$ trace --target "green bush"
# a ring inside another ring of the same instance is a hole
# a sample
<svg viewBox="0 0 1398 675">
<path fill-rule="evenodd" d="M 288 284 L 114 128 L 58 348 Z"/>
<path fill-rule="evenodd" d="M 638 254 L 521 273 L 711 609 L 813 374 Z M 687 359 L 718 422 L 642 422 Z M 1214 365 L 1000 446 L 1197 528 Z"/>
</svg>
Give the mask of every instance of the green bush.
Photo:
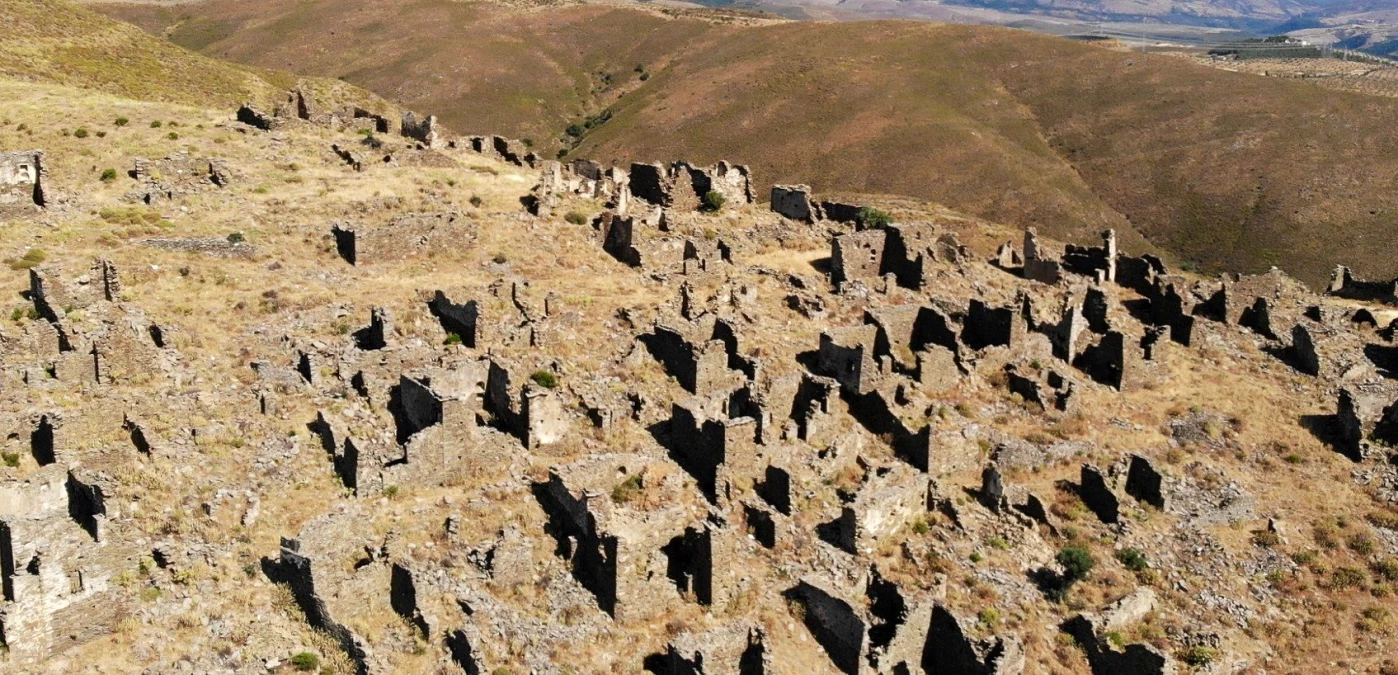
<svg viewBox="0 0 1398 675">
<path fill-rule="evenodd" d="M 118 116 L 114 121 L 114 125 L 120 127 L 124 127 L 129 123 L 129 119 L 123 116 Z"/>
<path fill-rule="evenodd" d="M 1116 557 L 1119 562 L 1129 570 L 1136 572 L 1145 571 L 1149 566 L 1148 561 L 1142 552 L 1133 548 L 1125 548 L 1116 552 Z"/>
<path fill-rule="evenodd" d="M 462 344 L 462 339 L 459 334 L 452 332 L 448 333 L 443 343 L 445 345 L 455 345 Z"/>
<path fill-rule="evenodd" d="M 1068 546 L 1060 550 L 1056 557 L 1057 561 L 1064 569 L 1065 580 L 1070 583 L 1078 581 L 1087 577 L 1095 566 L 1096 562 L 1092 555 L 1086 548 L 1078 546 Z"/>
<path fill-rule="evenodd" d="M 1356 587 L 1361 587 L 1365 580 L 1365 576 L 1362 570 L 1352 567 L 1340 567 L 1332 571 L 1331 578 L 1331 585 L 1334 590 L 1343 590 Z"/>
<path fill-rule="evenodd" d="M 552 372 L 545 370 L 541 370 L 534 372 L 531 376 L 531 380 L 539 386 L 550 389 L 556 388 L 559 384 L 557 376 Z"/>
<path fill-rule="evenodd" d="M 40 248 L 31 248 L 18 258 L 11 258 L 6 260 L 12 270 L 23 270 L 32 268 L 43 262 L 46 258 L 46 254 L 44 250 Z"/>
<path fill-rule="evenodd" d="M 881 228 L 890 225 L 893 221 L 891 214 L 876 208 L 867 206 L 860 209 L 858 213 L 858 221 L 866 227 L 875 228 Z"/>
<path fill-rule="evenodd" d="M 238 244 L 246 242 L 246 238 L 244 234 L 240 232 L 229 233 L 226 239 L 231 244 Z"/>
<path fill-rule="evenodd" d="M 5 465 L 12 468 L 14 467 L 18 467 L 20 460 L 20 455 L 17 453 L 9 452 L 0 453 L 0 458 L 2 458 Z"/>
<path fill-rule="evenodd" d="M 565 216 L 565 221 L 571 224 L 578 225 L 583 225 L 587 223 L 587 219 L 586 215 L 578 211 L 570 211 Z"/>
<path fill-rule="evenodd" d="M 80 139 L 85 138 L 90 134 L 85 128 L 81 127 L 76 130 L 72 133 L 75 137 Z"/>
<path fill-rule="evenodd" d="M 1182 650 L 1179 654 L 1180 660 L 1189 666 L 1197 668 L 1207 666 L 1213 663 L 1218 657 L 1218 650 L 1213 648 L 1202 646 L 1193 646 Z"/>
<path fill-rule="evenodd" d="M 703 195 L 703 206 L 706 211 L 716 212 L 722 209 L 726 202 L 726 198 L 720 193 L 716 191 L 710 190 Z"/>
<path fill-rule="evenodd" d="M 467 201 L 474 207 L 480 207 L 483 203 L 483 199 L 478 196 L 474 195 Z"/>
<path fill-rule="evenodd" d="M 179 134 L 172 131 L 167 134 L 167 138 L 170 140 L 179 140 Z"/>
<path fill-rule="evenodd" d="M 99 178 L 103 182 L 109 182 L 113 181 L 117 178 L 117 174 L 115 168 L 107 168 L 102 171 Z"/>
<path fill-rule="evenodd" d="M 633 474 L 624 480 L 615 487 L 610 496 L 615 504 L 623 504 L 627 503 L 639 495 L 643 488 L 642 478 L 640 474 Z"/>
<path fill-rule="evenodd" d="M 150 127 L 153 128 L 159 128 L 162 126 L 162 122 L 158 120 L 157 120 L 150 122 Z"/>
<path fill-rule="evenodd" d="M 297 671 L 307 672 L 315 670 L 319 667 L 319 660 L 318 656 L 310 652 L 301 652 L 290 657 L 290 663 Z"/>
</svg>

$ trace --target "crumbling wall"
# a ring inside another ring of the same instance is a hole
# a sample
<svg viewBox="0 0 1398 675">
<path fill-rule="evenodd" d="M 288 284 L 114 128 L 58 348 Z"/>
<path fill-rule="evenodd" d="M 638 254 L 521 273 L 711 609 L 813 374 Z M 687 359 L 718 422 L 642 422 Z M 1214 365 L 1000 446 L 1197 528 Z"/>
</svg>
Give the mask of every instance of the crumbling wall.
<svg viewBox="0 0 1398 675">
<path fill-rule="evenodd" d="M 47 206 L 48 200 L 45 190 L 47 172 L 42 151 L 33 150 L 13 152 L 0 152 L 0 215 L 13 216 L 22 215 Z"/>
<path fill-rule="evenodd" d="M 430 115 L 420 121 L 412 111 L 405 111 L 402 115 L 400 131 L 402 136 L 418 141 L 430 148 L 437 148 L 443 145 L 437 126 L 437 118 Z"/>
<path fill-rule="evenodd" d="M 812 200 L 810 187 L 805 185 L 773 185 L 770 198 L 770 207 L 772 211 L 788 219 L 812 223 L 821 218 L 816 205 Z"/>
<path fill-rule="evenodd" d="M 849 602 L 835 593 L 812 582 L 804 580 L 790 591 L 790 595 L 802 603 L 805 609 L 804 622 L 818 643 L 823 647 L 838 670 L 849 675 L 856 675 L 860 672 L 861 662 L 865 650 L 868 624 Z"/>
<path fill-rule="evenodd" d="M 882 229 L 872 229 L 835 237 L 832 244 L 831 269 L 830 275 L 831 283 L 838 289 L 847 281 L 876 278 L 882 273 L 884 253 L 888 233 Z"/>
</svg>

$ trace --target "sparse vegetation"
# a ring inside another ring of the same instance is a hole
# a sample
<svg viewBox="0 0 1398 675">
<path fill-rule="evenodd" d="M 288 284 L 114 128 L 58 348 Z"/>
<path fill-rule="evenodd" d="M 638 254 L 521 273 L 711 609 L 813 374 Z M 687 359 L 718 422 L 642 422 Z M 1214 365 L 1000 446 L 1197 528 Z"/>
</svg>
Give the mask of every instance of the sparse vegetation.
<svg viewBox="0 0 1398 675">
<path fill-rule="evenodd" d="M 530 378 L 535 384 L 548 389 L 555 389 L 559 384 L 558 378 L 553 372 L 546 370 L 538 370 L 531 374 Z"/>
<path fill-rule="evenodd" d="M 1134 548 L 1124 548 L 1117 551 L 1115 555 L 1116 559 L 1125 567 L 1129 570 L 1135 572 L 1140 572 L 1148 569 L 1149 565 L 1147 558 L 1142 552 Z"/>
<path fill-rule="evenodd" d="M 1080 546 L 1069 546 L 1060 549 L 1056 558 L 1057 562 L 1063 567 L 1065 580 L 1070 584 L 1086 578 L 1095 567 L 1096 561 L 1088 550 Z"/>
<path fill-rule="evenodd" d="M 617 504 L 627 504 L 636 498 L 641 492 L 643 488 L 643 480 L 640 474 L 632 474 L 621 482 L 612 490 L 611 497 L 612 501 Z"/>
<path fill-rule="evenodd" d="M 316 654 L 309 652 L 301 652 L 294 655 L 289 659 L 289 663 L 298 671 L 305 672 L 313 671 L 318 669 L 320 665 L 320 659 Z"/>
<path fill-rule="evenodd" d="M 711 212 L 718 212 L 723 208 L 726 202 L 726 198 L 720 193 L 716 191 L 710 190 L 704 194 L 702 201 L 702 206 L 704 210 Z"/>
<path fill-rule="evenodd" d="M 859 222 L 866 227 L 871 228 L 880 228 L 888 226 L 893 222 L 891 214 L 873 207 L 864 207 L 859 210 L 858 216 Z"/>
</svg>

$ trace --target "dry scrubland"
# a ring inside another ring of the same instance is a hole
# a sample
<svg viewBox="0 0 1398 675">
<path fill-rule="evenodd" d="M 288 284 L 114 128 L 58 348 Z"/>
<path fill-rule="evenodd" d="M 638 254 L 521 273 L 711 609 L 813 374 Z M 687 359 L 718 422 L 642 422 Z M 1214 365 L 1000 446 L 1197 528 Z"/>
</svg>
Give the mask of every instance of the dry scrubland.
<svg viewBox="0 0 1398 675">
<path fill-rule="evenodd" d="M 854 478 L 841 472 L 806 487 L 791 543 L 741 554 L 747 591 L 723 608 L 673 601 L 662 616 L 640 624 L 615 624 L 575 592 L 561 603 L 556 587 L 574 583 L 546 543 L 543 512 L 509 476 L 540 477 L 548 466 L 602 451 L 639 451 L 649 438 L 629 424 L 598 436 L 581 428 L 563 445 L 514 457 L 457 485 L 348 497 L 305 425 L 319 408 L 338 412 L 356 405 L 321 392 L 284 397 L 280 416 L 257 416 L 249 361 L 290 361 L 280 336 L 336 343 L 380 305 L 394 312 L 402 339 L 442 339 L 418 292 L 452 285 L 480 289 L 500 276 L 527 278 L 535 291 L 555 290 L 582 318 L 567 339 L 546 350 L 565 374 L 606 372 L 614 350 L 602 328 L 622 309 L 672 302 L 671 289 L 603 255 L 583 226 L 522 216 L 518 203 L 536 179 L 532 173 L 467 154 L 453 168 L 382 167 L 354 174 L 326 150 L 334 133 L 305 126 L 269 135 L 229 127 L 227 111 L 141 102 L 63 87 L 6 81 L 0 88 L 0 145 L 46 148 L 59 205 L 40 218 L 7 223 L 0 251 L 15 261 L 40 248 L 49 264 L 81 264 L 95 256 L 109 257 L 123 273 L 124 299 L 172 332 L 185 380 L 173 383 L 162 373 L 100 386 L 57 384 L 5 394 L 10 411 L 66 409 L 86 451 L 123 445 L 120 416 L 135 409 L 150 421 L 153 434 L 170 441 L 194 427 L 200 440 L 162 455 L 116 460 L 120 502 L 139 504 L 111 526 L 144 543 L 172 540 L 204 552 L 176 574 L 135 557 L 113 591 L 135 607 L 115 633 L 57 657 L 35 670 L 172 671 L 180 661 L 245 663 L 315 650 L 328 672 L 351 672 L 332 639 L 308 628 L 289 594 L 263 577 L 257 562 L 317 515 L 347 508 L 359 515 L 355 532 L 369 541 L 395 530 L 411 560 L 432 565 L 459 555 L 437 529 L 447 514 L 463 514 L 461 541 L 480 541 L 511 522 L 535 539 L 531 582 L 485 590 L 525 617 L 582 631 L 588 645 L 553 645 L 563 670 L 631 672 L 671 636 L 745 616 L 765 627 L 778 672 L 828 672 L 831 666 L 777 590 L 791 584 L 786 567 L 826 544 L 805 533 L 840 503 L 833 491 Z M 1145 389 L 1125 394 L 1089 388 L 1077 414 L 1051 417 L 1008 394 L 991 369 L 934 396 L 926 421 L 941 433 L 977 428 L 981 438 L 1020 438 L 1067 455 L 1005 478 L 1047 498 L 1063 535 L 1006 527 L 982 516 L 960 488 L 980 484 L 977 451 L 938 481 L 963 515 L 960 529 L 939 513 L 908 526 L 867 556 L 888 578 L 908 588 L 924 588 L 945 573 L 947 605 L 978 619 L 974 634 L 1019 634 L 1034 672 L 1081 672 L 1084 657 L 1055 627 L 1065 617 L 1148 585 L 1162 596 L 1158 610 L 1121 637 L 1164 645 L 1177 630 L 1218 630 L 1227 637 L 1216 658 L 1231 664 L 1269 654 L 1271 672 L 1372 672 L 1392 649 L 1393 586 L 1369 565 L 1396 554 L 1394 533 L 1374 527 L 1392 516 L 1351 481 L 1355 466 L 1299 425 L 1301 417 L 1333 410 L 1333 399 L 1312 381 L 1244 340 L 1226 336 L 1194 349 L 1178 349 Z M 1145 452 L 1172 476 L 1220 474 L 1257 500 L 1256 516 L 1226 525 L 1181 529 L 1179 516 L 1147 508 L 1136 512 L 1125 535 L 1101 524 L 1057 481 L 1076 481 L 1079 462 L 1109 463 L 1125 452 Z M 478 229 L 475 243 L 400 262 L 350 268 L 334 254 L 328 222 L 365 211 L 373 220 L 419 209 L 459 209 Z M 148 209 L 121 202 L 130 180 L 100 181 L 103 167 L 127 168 L 133 156 L 157 157 L 178 150 L 227 159 L 239 178 L 232 186 Z M 806 320 L 783 306 L 779 288 L 762 281 L 751 336 L 779 372 L 796 368 L 794 352 L 814 347 L 820 329 L 858 322 L 858 304 L 839 303 L 825 321 Z M 367 597 L 347 625 L 377 645 L 398 645 L 380 655 L 399 672 L 435 668 L 442 647 L 416 638 L 383 597 Z M 1023 579 L 1023 565 L 1070 544 L 1091 550 L 1099 567 L 1061 602 L 1047 601 Z M 747 262 L 810 278 L 829 247 L 819 228 L 797 229 L 758 248 Z M 880 202 L 902 221 L 931 216 L 958 234 L 983 259 L 1013 231 L 906 200 Z M 147 237 L 225 236 L 238 231 L 259 251 L 247 260 L 172 253 L 139 245 Z M 261 495 L 261 516 L 249 527 L 200 510 L 218 491 L 250 488 Z M 773 216 L 743 208 L 718 216 L 680 217 L 695 232 L 730 236 Z M 1198 603 L 1201 588 L 1263 608 L 1242 624 Z M 516 639 L 486 641 L 487 662 L 519 672 L 528 648 Z M 27 270 L 5 270 L 16 315 L 6 333 L 25 327 Z M 612 374 L 677 394 L 658 365 L 648 361 Z M 845 428 L 874 462 L 896 461 L 881 440 L 853 424 Z M 1242 574 L 1240 560 L 1277 558 L 1303 561 L 1257 579 Z M 20 456 L 19 467 L 0 469 L 10 481 L 38 469 L 18 438 L 5 446 Z M 1143 550 L 1151 569 L 1130 572 L 1112 554 L 1123 546 Z M 1198 436 L 1172 442 L 1169 421 L 1198 416 Z M 1284 523 L 1284 541 L 1258 544 L 1263 515 Z M 994 271 L 992 295 L 1006 296 L 1021 281 Z M 593 213 L 601 206 L 577 200 L 564 210 Z M 1334 570 L 1352 570 L 1360 577 L 1339 582 Z"/>
<path fill-rule="evenodd" d="M 833 673 L 798 603 L 781 595 L 808 573 L 875 568 L 913 599 L 942 592 L 972 637 L 1017 636 L 1031 672 L 1078 673 L 1089 668 L 1082 650 L 1058 626 L 1142 587 L 1159 595 L 1154 610 L 1104 640 L 1147 644 L 1213 671 L 1377 673 L 1395 651 L 1398 531 L 1393 464 L 1384 460 L 1350 461 L 1302 423 L 1335 412 L 1337 379 L 1310 378 L 1267 351 L 1278 346 L 1240 327 L 1204 322 L 1192 347 L 1170 345 L 1134 391 L 1116 392 L 1047 357 L 1020 365 L 1069 373 L 1079 381 L 1075 412 L 1047 412 L 1006 389 L 1003 354 L 992 350 L 969 360 L 972 370 L 942 390 L 906 385 L 908 425 L 927 425 L 937 439 L 939 508 L 906 520 L 852 555 L 816 535 L 865 479 L 858 463 L 912 470 L 834 398 L 828 443 L 782 442 L 799 471 L 792 516 L 770 550 L 744 535 L 742 515 L 721 513 L 736 541 L 725 562 L 734 591 L 725 603 L 704 607 L 649 570 L 666 592 L 640 603 L 659 612 L 636 620 L 609 618 L 558 557 L 532 486 L 554 467 L 609 453 L 640 453 L 642 479 L 604 475 L 597 500 L 620 512 L 661 519 L 672 506 L 701 524 L 712 507 L 640 420 L 664 420 L 688 395 L 633 338 L 674 312 L 684 280 L 702 306 L 739 324 L 743 357 L 762 357 L 764 379 L 801 373 L 823 330 L 861 324 L 864 310 L 926 305 L 963 310 L 969 297 L 1007 306 L 1021 290 L 1032 294 L 1041 313 L 1057 311 L 1068 290 L 1029 282 L 985 263 L 1019 230 L 911 198 L 863 197 L 903 224 L 929 220 L 967 246 L 967 259 L 934 263 L 927 289 L 875 292 L 876 280 L 833 294 L 826 277 L 832 240 L 849 226 L 786 221 L 756 205 L 670 215 L 670 237 L 735 245 L 733 264 L 690 276 L 623 265 L 602 251 L 588 222 L 603 205 L 571 197 L 548 219 L 525 215 L 521 204 L 539 173 L 455 149 L 430 154 L 440 166 L 414 165 L 402 139 L 381 137 L 403 162 L 354 172 L 329 149 L 362 137 L 298 122 L 270 134 L 232 123 L 232 106 L 168 79 L 157 92 L 130 83 L 120 92 L 98 90 L 102 72 L 44 66 L 56 43 L 35 37 L 8 65 L 29 81 L 0 80 L 0 147 L 45 149 L 51 203 L 43 213 L 10 219 L 0 231 L 5 381 L 0 397 L 9 424 L 0 481 L 8 489 L 44 473 L 30 438 L 40 413 L 61 417 L 59 458 L 108 475 L 109 548 L 132 551 L 110 575 L 110 604 L 127 608 L 111 633 L 40 662 L 21 660 L 17 646 L 0 666 L 12 672 L 261 672 L 292 672 L 291 655 L 312 651 L 322 672 L 354 672 L 354 662 L 327 633 L 312 629 L 291 593 L 263 573 L 283 537 L 338 539 L 335 555 L 316 559 L 318 574 L 357 579 L 329 601 L 334 617 L 372 646 L 380 672 L 452 671 L 442 633 L 469 626 L 487 672 L 634 672 L 673 638 L 743 621 L 761 628 L 775 673 Z M 508 282 L 498 297 L 487 290 L 500 279 L 529 282 L 520 302 L 537 305 L 551 292 L 558 303 L 541 346 L 490 344 L 491 350 L 556 374 L 570 424 L 562 440 L 534 449 L 488 427 L 453 428 L 468 457 L 446 484 L 387 485 L 375 493 L 350 494 L 309 425 L 324 411 L 364 440 L 395 426 L 382 398 L 357 395 L 333 363 L 374 363 L 351 343 L 376 306 L 395 318 L 384 365 L 400 354 L 428 353 L 458 365 L 487 351 L 455 345 L 426 305 L 434 290 L 455 287 L 510 316 Z M 29 267 L 82 272 L 97 256 L 112 260 L 121 274 L 121 300 L 63 313 L 82 332 L 138 309 L 169 336 L 162 368 L 117 372 L 104 382 L 41 376 L 55 340 L 31 297 Z M 1082 462 L 1110 465 L 1129 452 L 1143 454 L 1171 480 L 1204 494 L 1242 494 L 1253 506 L 1219 522 L 1196 522 L 1231 510 L 1231 504 L 1204 503 L 1194 515 L 1123 500 L 1125 526 L 1102 524 L 1073 490 Z M 335 252 L 331 222 L 376 226 L 421 211 L 458 211 L 468 237 L 406 258 L 350 266 Z M 137 185 L 125 175 L 135 157 L 157 159 L 178 151 L 225 161 L 233 181 L 148 208 L 122 198 Z M 1004 476 L 1044 500 L 1058 531 L 992 512 L 975 502 L 984 463 L 1006 447 L 1043 457 Z M 1028 575 L 1068 546 L 1086 549 L 1097 566 L 1060 599 L 1046 597 Z M 387 558 L 418 571 L 416 609 L 435 620 L 426 639 L 390 600 Z M 598 430 L 580 412 L 577 391 L 635 392 L 635 411 Z M 245 256 L 222 257 L 152 248 L 144 240 L 236 235 L 255 249 Z M 510 525 L 528 542 L 519 578 L 487 574 L 483 551 Z M 264 415 L 257 396 L 268 385 L 252 363 L 293 374 Z M 321 81 L 300 83 L 319 92 L 388 108 L 365 93 Z M 757 293 L 738 313 L 721 299 L 727 276 Z M 828 313 L 813 319 L 788 307 L 788 294 L 821 298 Z M 324 360 L 306 384 L 292 370 L 300 349 Z M 122 419 L 141 419 L 154 449 L 139 453 Z M 1119 304 L 1135 294 L 1112 286 L 1112 321 L 1133 327 Z M 762 154 L 757 144 L 713 147 L 739 160 Z M 605 125 L 587 148 L 623 142 Z M 247 71 L 229 67 L 210 76 L 236 83 Z M 1058 85 L 1025 77 L 1020 92 Z M 1378 332 L 1358 326 L 1353 333 L 1382 346 Z"/>
<path fill-rule="evenodd" d="M 702 13 L 585 4 L 522 12 L 486 2 L 361 3 L 338 0 L 309 4 L 212 0 L 166 8 L 120 5 L 97 6 L 206 54 L 265 67 L 347 79 L 407 106 L 435 111 L 457 131 L 531 138 L 544 153 L 554 153 L 565 128 L 611 109 L 614 117 L 586 135 L 575 156 L 643 162 L 678 157 L 705 164 L 726 156 L 753 165 L 761 182 L 809 181 L 819 189 L 908 195 L 1018 227 L 1034 225 L 1059 238 L 1088 242 L 1101 227 L 1115 227 L 1134 248 L 1152 245 L 1206 271 L 1263 271 L 1276 264 L 1313 285 L 1323 283 L 1333 263 L 1346 262 L 1373 279 L 1398 274 L 1381 245 L 1398 215 L 1398 150 L 1390 127 L 1398 108 L 1394 100 L 1321 89 L 1308 83 L 1230 73 L 1166 56 L 1132 54 L 1011 29 L 904 22 L 780 23 Z"/>
</svg>

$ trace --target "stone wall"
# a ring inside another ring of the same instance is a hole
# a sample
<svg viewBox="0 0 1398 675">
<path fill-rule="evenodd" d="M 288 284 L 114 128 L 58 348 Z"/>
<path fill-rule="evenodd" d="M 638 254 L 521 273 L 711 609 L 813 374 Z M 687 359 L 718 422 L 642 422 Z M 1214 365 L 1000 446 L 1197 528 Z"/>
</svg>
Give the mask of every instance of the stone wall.
<svg viewBox="0 0 1398 675">
<path fill-rule="evenodd" d="M 45 190 L 45 182 L 47 175 L 43 151 L 0 152 L 0 215 L 15 217 L 35 213 L 37 209 L 47 206 L 49 200 Z"/>
</svg>

